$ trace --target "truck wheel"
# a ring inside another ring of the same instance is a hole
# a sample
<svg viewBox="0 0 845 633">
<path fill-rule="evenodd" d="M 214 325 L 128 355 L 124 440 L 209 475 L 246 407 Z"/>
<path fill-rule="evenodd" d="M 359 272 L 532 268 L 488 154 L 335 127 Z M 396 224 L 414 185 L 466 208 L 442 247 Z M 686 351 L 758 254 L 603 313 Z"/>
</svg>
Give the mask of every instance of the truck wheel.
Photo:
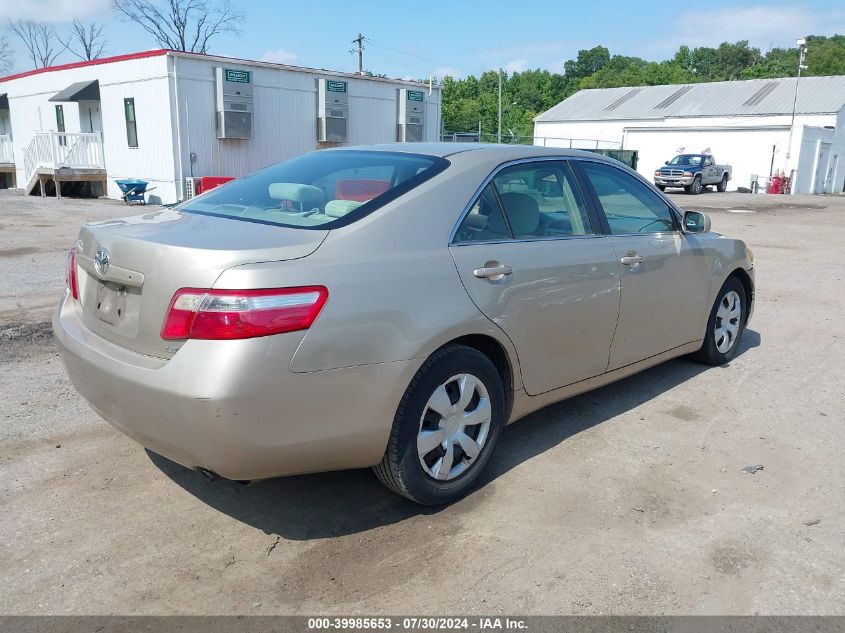
<svg viewBox="0 0 845 633">
<path fill-rule="evenodd" d="M 661 192 L 665 191 L 666 187 L 665 185 L 656 185 L 656 186 Z"/>
<path fill-rule="evenodd" d="M 700 175 L 697 175 L 691 185 L 685 187 L 686 192 L 691 194 L 696 195 L 700 194 L 703 188 L 701 177 Z"/>
<path fill-rule="evenodd" d="M 728 180 L 728 175 L 724 174 L 721 180 L 718 184 L 717 187 L 717 191 L 720 192 L 725 192 L 727 188 Z"/>
</svg>

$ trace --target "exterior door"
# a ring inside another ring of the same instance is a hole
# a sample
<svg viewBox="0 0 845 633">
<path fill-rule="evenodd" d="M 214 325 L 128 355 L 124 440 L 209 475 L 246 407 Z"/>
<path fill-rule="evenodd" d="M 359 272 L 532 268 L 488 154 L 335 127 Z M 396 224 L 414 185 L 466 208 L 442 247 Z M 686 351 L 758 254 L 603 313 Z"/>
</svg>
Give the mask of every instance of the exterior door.
<svg viewBox="0 0 845 633">
<path fill-rule="evenodd" d="M 818 151 L 816 173 L 812 193 L 816 194 L 825 193 L 826 180 L 828 172 L 828 167 L 830 156 L 831 143 L 820 143 Z"/>
<path fill-rule="evenodd" d="M 469 295 L 480 310 L 506 333 L 516 348 L 526 393 L 535 395 L 603 373 L 606 368 L 619 306 L 619 263 L 607 237 L 602 235 L 596 218 L 589 215 L 584 200 L 564 161 L 530 161 L 510 166 L 499 171 L 474 202 L 458 227 L 450 248 L 460 277 Z"/>
<path fill-rule="evenodd" d="M 702 338 L 710 308 L 711 297 L 710 280 L 711 257 L 704 237 L 682 233 L 677 219 L 664 199 L 638 178 L 611 165 L 588 161 L 578 162 L 592 188 L 595 200 L 603 214 L 610 241 L 621 264 L 621 295 L 619 319 L 611 349 L 608 370 L 617 369 Z"/>
<path fill-rule="evenodd" d="M 80 130 L 83 132 L 100 132 L 102 136 L 102 124 L 100 108 L 100 101 L 79 101 L 80 117 Z"/>
</svg>

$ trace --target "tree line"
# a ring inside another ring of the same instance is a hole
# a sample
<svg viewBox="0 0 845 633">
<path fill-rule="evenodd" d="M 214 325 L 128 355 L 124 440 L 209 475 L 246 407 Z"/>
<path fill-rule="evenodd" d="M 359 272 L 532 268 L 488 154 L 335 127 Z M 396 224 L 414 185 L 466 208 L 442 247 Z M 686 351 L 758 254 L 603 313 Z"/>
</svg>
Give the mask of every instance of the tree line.
<svg viewBox="0 0 845 633">
<path fill-rule="evenodd" d="M 580 51 L 575 59 L 565 61 L 561 73 L 540 69 L 502 75 L 503 137 L 533 135 L 533 118 L 581 89 L 676 84 L 763 78 L 793 77 L 798 73 L 799 53 L 798 48 L 773 48 L 765 52 L 749 45 L 748 40 L 734 43 L 723 43 L 716 47 L 695 47 L 681 46 L 671 59 L 657 62 L 629 56 L 612 55 L 604 45 Z M 492 70 L 479 75 L 458 79 L 447 77 L 443 79 L 442 101 L 443 129 L 449 132 L 477 132 L 480 123 L 485 140 L 497 131 L 498 103 L 498 71 Z M 804 76 L 845 75 L 845 35 L 808 36 Z"/>
</svg>

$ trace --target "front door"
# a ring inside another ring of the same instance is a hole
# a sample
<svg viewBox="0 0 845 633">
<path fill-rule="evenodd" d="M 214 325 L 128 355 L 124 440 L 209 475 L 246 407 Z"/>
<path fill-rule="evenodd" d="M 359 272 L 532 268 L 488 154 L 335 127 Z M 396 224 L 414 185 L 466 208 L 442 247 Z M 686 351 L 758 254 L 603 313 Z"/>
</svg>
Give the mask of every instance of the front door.
<svg viewBox="0 0 845 633">
<path fill-rule="evenodd" d="M 526 393 L 535 395 L 598 375 L 605 371 L 619 307 L 619 263 L 607 237 L 600 234 L 597 218 L 591 218 L 568 167 L 562 160 L 519 163 L 501 170 L 473 204 L 457 229 L 450 251 L 467 292 L 479 309 L 505 332 L 516 347 Z"/>
<path fill-rule="evenodd" d="M 704 168 L 703 173 L 704 183 L 713 183 L 718 182 L 718 174 L 713 157 L 711 156 L 706 156 L 704 160 Z"/>
<path fill-rule="evenodd" d="M 641 180 L 611 165 L 589 161 L 578 161 L 594 192 L 596 201 L 606 220 L 609 239 L 621 263 L 621 295 L 619 319 L 611 349 L 608 370 L 614 370 L 702 338 L 709 313 L 711 298 L 710 255 L 705 243 L 707 238 L 683 233 L 667 202 Z"/>
</svg>

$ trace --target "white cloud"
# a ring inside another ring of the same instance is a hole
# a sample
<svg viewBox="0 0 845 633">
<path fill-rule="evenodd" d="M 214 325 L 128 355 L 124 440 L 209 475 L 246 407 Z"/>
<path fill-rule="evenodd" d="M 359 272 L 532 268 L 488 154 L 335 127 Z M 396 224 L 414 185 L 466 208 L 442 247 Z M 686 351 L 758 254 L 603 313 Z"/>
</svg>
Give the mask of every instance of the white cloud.
<svg viewBox="0 0 845 633">
<path fill-rule="evenodd" d="M 107 18 L 110 10 L 110 0 L 12 0 L 0 0 L 0 14 L 4 20 L 30 20 L 42 22 L 57 23 L 71 22 L 75 18 L 82 20 Z"/>
<path fill-rule="evenodd" d="M 451 67 L 446 66 L 442 66 L 434 69 L 432 73 L 436 78 L 441 79 L 447 77 L 451 77 L 455 79 L 459 79 L 463 77 L 464 73 L 458 69 Z"/>
<path fill-rule="evenodd" d="M 845 30 L 845 11 L 835 10 L 829 11 L 799 7 L 761 5 L 736 8 L 720 9 L 709 14 L 698 11 L 685 13 L 678 19 L 678 25 L 670 39 L 691 46 L 718 46 L 720 42 L 745 40 L 764 51 L 772 47 L 795 47 L 795 39 L 809 35 L 830 35 Z"/>
<path fill-rule="evenodd" d="M 297 54 L 281 49 L 275 50 L 267 50 L 259 57 L 260 61 L 284 64 L 290 64 L 296 61 L 298 57 Z"/>
<path fill-rule="evenodd" d="M 514 73 L 520 73 L 528 70 L 528 63 L 527 59 L 516 59 L 509 62 L 502 67 L 503 71 L 510 75 Z"/>
</svg>

